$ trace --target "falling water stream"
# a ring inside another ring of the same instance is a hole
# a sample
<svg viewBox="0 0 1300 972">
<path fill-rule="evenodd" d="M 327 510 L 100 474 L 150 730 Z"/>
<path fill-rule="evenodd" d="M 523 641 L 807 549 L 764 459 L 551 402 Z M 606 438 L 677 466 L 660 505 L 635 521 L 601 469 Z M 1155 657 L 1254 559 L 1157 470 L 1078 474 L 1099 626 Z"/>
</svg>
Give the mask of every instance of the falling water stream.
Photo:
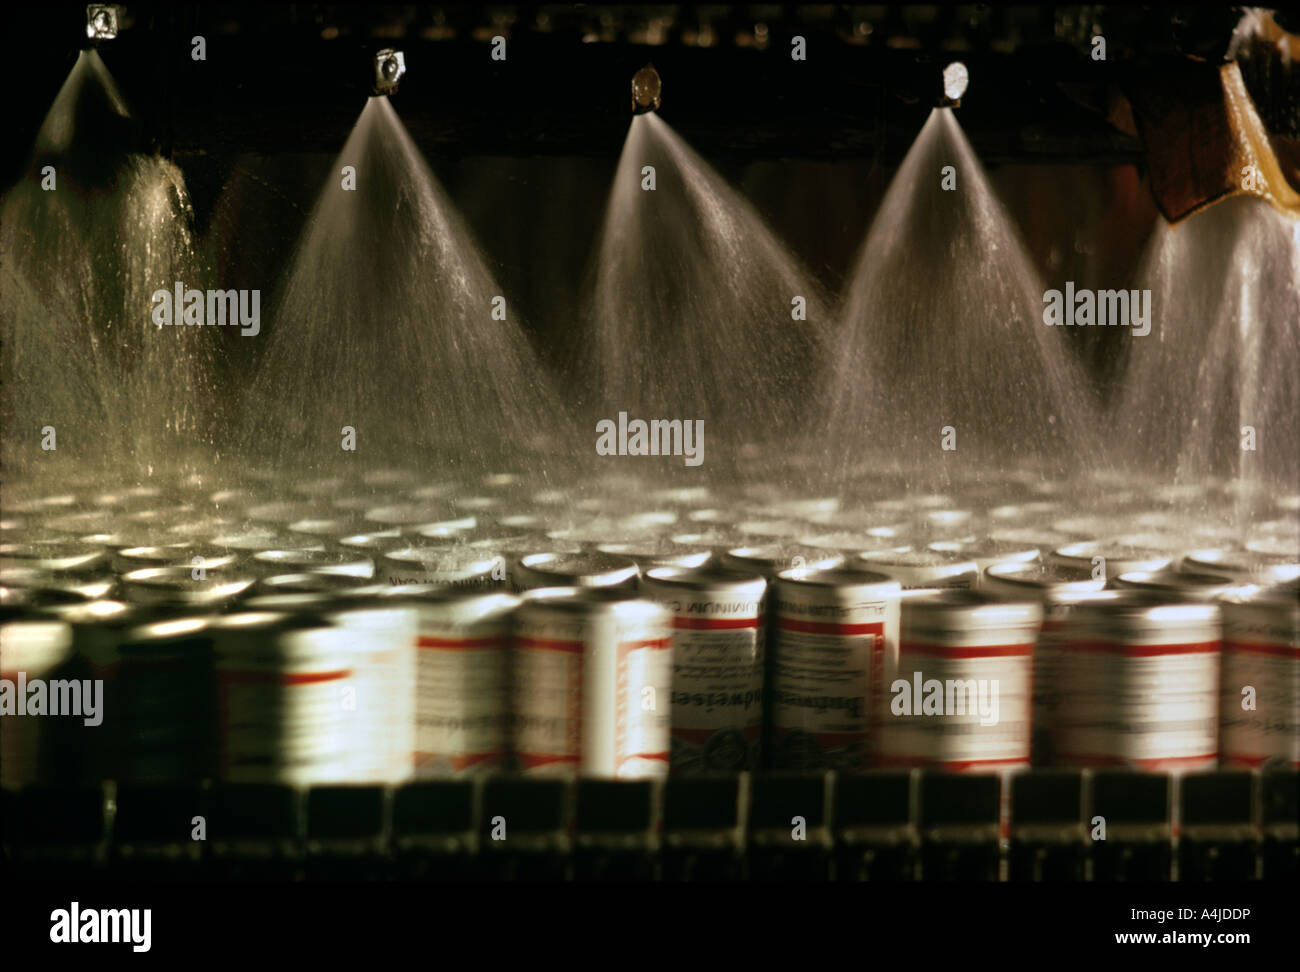
<svg viewBox="0 0 1300 972">
<path fill-rule="evenodd" d="M 154 292 L 181 283 L 200 288 L 203 274 L 193 251 L 192 210 L 181 173 L 171 162 L 136 151 L 128 108 L 98 53 L 83 50 L 40 129 L 28 173 L 4 199 L 0 222 L 0 337 L 3 341 L 3 386 L 4 460 L 11 472 L 68 466 L 83 474 L 101 467 L 140 477 L 162 464 L 174 468 L 193 462 L 206 437 L 211 365 L 219 346 L 206 328 L 155 328 L 151 319 Z"/>
<path fill-rule="evenodd" d="M 1063 476 L 1090 443 L 1097 409 L 1059 331 L 1042 322 L 1042 284 L 950 108 L 934 109 L 894 178 L 867 235 L 843 307 L 839 334 L 831 349 L 827 466 L 849 472 L 868 468 L 901 470 L 914 488 L 942 489 L 978 474 L 1030 463 L 1051 475 Z"/>
<path fill-rule="evenodd" d="M 413 465 L 441 469 L 485 470 L 500 462 L 523 462 L 538 470 L 568 441 L 562 435 L 564 415 L 519 324 L 520 312 L 499 289 L 454 210 L 386 97 L 370 98 L 335 164 L 301 239 L 281 295 L 259 373 L 247 399 L 247 453 L 269 459 L 287 456 L 315 469 L 347 463 Z M 346 429 L 353 429 L 355 450 L 345 449 Z M 351 166 L 356 188 L 344 188 Z"/>
<path fill-rule="evenodd" d="M 634 117 L 621 155 L 599 245 L 578 357 L 585 379 L 579 403 L 585 425 L 626 412 L 628 418 L 703 421 L 706 453 L 699 476 L 730 477 L 743 453 L 757 449 L 779 454 L 809 414 L 819 335 L 828 323 L 824 300 L 815 283 L 770 231 L 754 208 L 655 113 Z M 666 473 L 683 463 L 680 458 L 654 461 L 655 470 Z"/>
<path fill-rule="evenodd" d="M 1182 484 L 1236 481 L 1239 517 L 1252 518 L 1255 503 L 1280 489 L 1293 493 L 1300 482 L 1300 279 L 1300 224 L 1255 198 L 1240 196 L 1225 200 L 1175 226 L 1161 222 L 1147 250 L 1139 286 L 1152 290 L 1153 324 L 1150 335 L 1132 342 L 1126 371 L 1115 398 L 1114 412 L 1123 434 L 1115 445 L 1131 468 L 1140 473 L 1172 475 Z"/>
</svg>

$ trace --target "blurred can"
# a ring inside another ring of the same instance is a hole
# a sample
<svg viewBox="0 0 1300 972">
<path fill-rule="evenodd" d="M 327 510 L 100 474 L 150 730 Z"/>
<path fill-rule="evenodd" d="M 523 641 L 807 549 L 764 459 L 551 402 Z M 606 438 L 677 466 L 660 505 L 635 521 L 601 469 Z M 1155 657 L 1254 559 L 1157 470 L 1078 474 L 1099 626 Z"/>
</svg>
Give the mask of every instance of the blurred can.
<svg viewBox="0 0 1300 972">
<path fill-rule="evenodd" d="M 375 563 L 371 557 L 352 551 L 327 550 L 321 547 L 301 547 L 296 548 L 264 550 L 255 553 L 246 566 L 252 572 L 262 576 L 310 571 L 318 573 L 342 575 L 364 580 L 374 577 Z"/>
<path fill-rule="evenodd" d="M 1042 604 L 1044 615 L 1033 657 L 1031 727 L 1031 762 L 1035 765 L 1049 765 L 1052 760 L 1053 739 L 1062 686 L 1060 682 L 1060 638 L 1065 619 L 1074 604 L 1104 589 L 1106 581 L 1102 578 L 1094 578 L 1090 568 L 1072 567 L 1048 563 L 1007 563 L 991 565 L 983 571 L 981 589 L 984 593 L 1012 600 L 1031 600 Z"/>
<path fill-rule="evenodd" d="M 217 696 L 217 778 L 227 783 L 278 783 L 294 785 L 353 782 L 357 747 L 365 743 L 355 733 L 345 702 L 347 689 L 353 686 L 355 657 L 347 631 L 317 616 L 257 611 L 226 615 L 214 623 Z"/>
<path fill-rule="evenodd" d="M 887 718 L 879 738 L 882 766 L 930 766 L 953 772 L 1021 769 L 1030 765 L 1033 657 L 1043 618 L 1043 606 L 1032 600 L 1006 600 L 981 591 L 937 590 L 903 597 L 897 677 L 888 685 Z"/>
<path fill-rule="evenodd" d="M 614 587 L 541 588 L 525 594 L 515 614 L 512 719 L 520 770 L 529 775 L 582 775 L 602 777 L 639 778 L 664 776 L 669 768 L 672 660 L 671 614 L 665 607 Z"/>
<path fill-rule="evenodd" d="M 1217 756 L 1221 614 L 1217 605 L 1138 591 L 1103 591 L 1073 606 L 1062 630 L 1060 683 L 1063 687 L 1055 739 L 1056 761 L 1065 765 L 1126 766 L 1158 772 L 1213 768 Z"/>
<path fill-rule="evenodd" d="M 763 708 L 765 578 L 756 573 L 746 573 L 715 566 L 651 568 L 642 578 L 643 595 L 673 612 L 671 760 L 672 772 L 748 771 L 759 767 Z"/>
<path fill-rule="evenodd" d="M 347 775 L 348 782 L 393 783 L 409 779 L 413 773 L 415 737 L 415 668 L 416 615 L 413 606 L 387 596 L 382 586 L 368 586 L 320 594 L 273 594 L 249 598 L 244 604 L 248 611 L 307 613 L 343 631 L 348 652 L 344 659 L 351 675 L 341 689 L 341 707 L 345 714 L 351 746 Z"/>
<path fill-rule="evenodd" d="M 1220 705 L 1221 731 L 1221 759 L 1226 766 L 1257 767 L 1272 763 L 1300 767 L 1300 584 L 1294 583 L 1267 588 L 1247 587 L 1223 599 L 1223 646 Z"/>
<path fill-rule="evenodd" d="M 413 608 L 416 616 L 416 674 L 414 775 L 418 778 L 452 777 L 490 772 L 506 767 L 509 757 L 509 647 L 512 613 L 519 603 L 516 597 L 502 591 L 452 589 L 444 586 L 416 584 L 388 589 L 384 595 Z"/>
<path fill-rule="evenodd" d="M 887 575 L 843 567 L 820 570 L 799 568 L 779 572 L 774 591 L 776 626 L 771 689 L 773 766 L 780 769 L 822 769 L 858 770 L 870 765 L 873 746 L 872 736 L 878 727 L 883 686 L 897 667 L 900 583 Z"/>
</svg>

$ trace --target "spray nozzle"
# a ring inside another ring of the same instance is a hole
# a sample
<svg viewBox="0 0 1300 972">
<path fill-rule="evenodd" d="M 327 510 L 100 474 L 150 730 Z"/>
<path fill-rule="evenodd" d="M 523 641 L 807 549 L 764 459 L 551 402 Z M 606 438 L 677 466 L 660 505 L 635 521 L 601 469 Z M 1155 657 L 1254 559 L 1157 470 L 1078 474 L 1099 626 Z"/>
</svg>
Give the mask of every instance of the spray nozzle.
<svg viewBox="0 0 1300 972">
<path fill-rule="evenodd" d="M 961 99 L 968 87 L 969 77 L 966 66 L 961 62 L 955 61 L 945 67 L 943 73 L 943 97 L 940 102 L 940 107 L 960 107 Z"/>
<path fill-rule="evenodd" d="M 661 80 L 653 65 L 648 64 L 637 72 L 632 79 L 632 107 L 634 114 L 641 114 L 658 110 L 661 102 Z"/>
<path fill-rule="evenodd" d="M 375 95 L 389 95 L 396 92 L 401 78 L 406 72 L 403 52 L 393 49 L 385 49 L 378 52 L 375 57 L 374 67 L 375 75 L 373 89 Z"/>
<path fill-rule="evenodd" d="M 86 10 L 87 21 L 86 28 L 87 37 L 94 40 L 112 40 L 118 35 L 121 10 L 118 5 L 108 4 L 89 4 Z"/>
</svg>

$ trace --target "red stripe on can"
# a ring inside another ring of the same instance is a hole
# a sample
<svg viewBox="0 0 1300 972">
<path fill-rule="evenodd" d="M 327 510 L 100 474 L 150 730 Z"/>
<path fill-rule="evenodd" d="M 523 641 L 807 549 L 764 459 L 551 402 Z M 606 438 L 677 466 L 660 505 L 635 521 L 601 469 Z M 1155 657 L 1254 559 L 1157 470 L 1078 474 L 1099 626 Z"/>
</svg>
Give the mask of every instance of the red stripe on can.
<svg viewBox="0 0 1300 972">
<path fill-rule="evenodd" d="M 681 630 L 719 630 L 756 629 L 760 621 L 756 618 L 723 619 L 719 618 L 675 617 L 672 623 L 673 628 Z"/>
<path fill-rule="evenodd" d="M 1239 653 L 1259 654 L 1300 659 L 1300 646 L 1273 644 L 1261 644 L 1224 641 L 1222 645 L 1224 651 Z"/>
<path fill-rule="evenodd" d="M 516 646 L 522 649 L 582 653 L 585 646 L 583 642 L 552 639 L 544 639 L 525 636 L 517 636 L 515 640 Z"/>
<path fill-rule="evenodd" d="M 298 685 L 313 684 L 346 679 L 352 675 L 351 670 L 339 670 L 324 672 L 300 673 L 289 673 L 266 671 L 241 670 L 243 671 L 223 671 L 219 673 L 220 680 L 228 684 L 261 684 Z"/>
<path fill-rule="evenodd" d="M 1130 657 L 1154 657 L 1170 655 L 1205 653 L 1217 653 L 1220 648 L 1220 641 L 1208 641 L 1195 643 L 1171 644 L 1133 645 L 1111 642 L 1068 642 L 1063 646 L 1067 650 L 1095 653 L 1114 654 Z"/>
<path fill-rule="evenodd" d="M 1034 649 L 1034 644 L 995 646 L 953 646 L 904 642 L 900 649 L 900 655 L 920 655 L 951 658 L 1012 657 L 1021 657 L 1032 656 Z"/>
<path fill-rule="evenodd" d="M 501 647 L 504 639 L 500 636 L 461 639 L 418 636 L 416 642 L 417 648 L 441 650 L 470 650 Z"/>
</svg>

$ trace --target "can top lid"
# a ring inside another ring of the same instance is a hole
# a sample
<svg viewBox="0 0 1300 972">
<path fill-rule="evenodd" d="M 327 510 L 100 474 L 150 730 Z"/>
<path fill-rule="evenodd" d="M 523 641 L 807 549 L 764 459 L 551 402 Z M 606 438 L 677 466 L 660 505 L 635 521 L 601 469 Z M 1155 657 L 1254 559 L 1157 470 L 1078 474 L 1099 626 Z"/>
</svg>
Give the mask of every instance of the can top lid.
<svg viewBox="0 0 1300 972">
<path fill-rule="evenodd" d="M 797 566 L 832 567 L 844 562 L 844 556 L 828 550 L 799 544 L 767 544 L 763 545 L 738 547 L 727 551 L 725 557 L 727 562 L 757 569 L 765 573 L 771 573 Z"/>
<path fill-rule="evenodd" d="M 880 551 L 866 551 L 858 554 L 858 560 L 885 568 L 894 567 L 951 567 L 955 569 L 967 569 L 972 572 L 977 569 L 977 565 L 970 555 L 961 550 L 937 549 L 927 547 Z"/>
<path fill-rule="evenodd" d="M 755 595 L 761 594 L 766 587 L 767 582 L 762 573 L 712 562 L 697 566 L 666 566 L 651 568 L 644 574 L 644 580 L 652 586 L 659 585 L 696 589 L 703 587 L 742 591 L 750 588 Z"/>
<path fill-rule="evenodd" d="M 210 570 L 202 580 L 195 579 L 190 565 L 139 569 L 126 573 L 122 579 L 128 591 L 150 604 L 167 602 L 189 604 L 214 603 L 237 595 L 252 585 L 253 578 L 235 575 L 222 568 Z"/>
<path fill-rule="evenodd" d="M 1193 570 L 1205 569 L 1261 578 L 1273 581 L 1286 581 L 1300 576 L 1300 554 L 1275 552 L 1269 553 L 1246 549 L 1211 548 L 1191 551 L 1184 560 L 1184 566 Z"/>
<path fill-rule="evenodd" d="M 1166 594 L 1197 595 L 1204 597 L 1213 597 L 1241 586 L 1241 582 L 1225 575 L 1164 569 L 1156 571 L 1132 571 L 1121 574 L 1115 582 L 1117 588 L 1146 590 Z"/>
<path fill-rule="evenodd" d="M 525 570 L 541 578 L 555 581 L 555 586 L 563 586 L 567 583 L 583 586 L 599 586 L 619 584 L 638 575 L 636 562 L 626 557 L 598 551 L 576 553 L 560 552 L 542 552 L 523 556 L 519 562 Z"/>
<path fill-rule="evenodd" d="M 1083 593 L 1101 591 L 1106 585 L 1106 578 L 1094 578 L 1090 569 L 1084 566 L 1056 563 L 1029 563 L 1012 562 L 992 565 L 985 569 L 985 578 L 1027 597 L 1055 599 L 1059 595 L 1069 593 Z"/>
<path fill-rule="evenodd" d="M 539 588 L 524 592 L 521 596 L 521 606 L 543 607 L 565 613 L 583 614 L 604 609 L 622 615 L 639 616 L 652 619 L 667 619 L 668 609 L 653 601 L 648 600 L 633 591 L 617 587 L 557 586 Z"/>
<path fill-rule="evenodd" d="M 869 588 L 883 595 L 898 594 L 902 587 L 898 580 L 885 574 L 861 569 L 847 564 L 825 568 L 798 567 L 781 571 L 777 576 L 781 584 L 829 588 Z"/>
<path fill-rule="evenodd" d="M 902 600 L 902 627 L 913 631 L 922 630 L 961 630 L 1036 625 L 1042 621 L 1042 606 L 1035 600 L 1010 600 L 979 591 L 962 589 L 936 589 L 932 591 L 916 592 Z"/>
</svg>

